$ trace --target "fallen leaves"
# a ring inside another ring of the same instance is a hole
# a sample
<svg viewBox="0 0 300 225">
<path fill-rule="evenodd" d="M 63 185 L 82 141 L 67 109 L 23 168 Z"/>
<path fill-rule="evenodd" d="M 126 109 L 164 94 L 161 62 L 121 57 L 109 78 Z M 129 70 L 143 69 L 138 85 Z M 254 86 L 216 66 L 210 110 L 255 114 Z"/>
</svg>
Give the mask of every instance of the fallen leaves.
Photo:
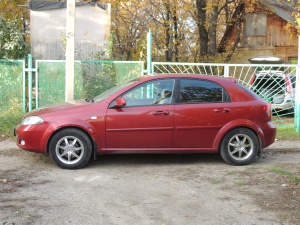
<svg viewBox="0 0 300 225">
<path fill-rule="evenodd" d="M 0 179 L 0 182 L 5 183 L 7 183 L 8 180 L 6 179 Z"/>
</svg>

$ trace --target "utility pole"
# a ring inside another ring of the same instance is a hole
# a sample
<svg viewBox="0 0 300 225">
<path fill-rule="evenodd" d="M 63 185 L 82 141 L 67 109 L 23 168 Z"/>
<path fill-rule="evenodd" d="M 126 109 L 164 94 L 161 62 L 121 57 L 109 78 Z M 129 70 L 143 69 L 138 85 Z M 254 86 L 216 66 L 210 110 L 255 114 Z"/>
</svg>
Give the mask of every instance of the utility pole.
<svg viewBox="0 0 300 225">
<path fill-rule="evenodd" d="M 74 35 L 75 31 L 75 0 L 67 0 L 66 19 L 66 61 L 65 88 L 65 101 L 73 101 L 74 99 L 74 65 L 75 65 L 74 61 L 75 51 L 74 52 L 75 46 L 75 39 Z"/>
</svg>

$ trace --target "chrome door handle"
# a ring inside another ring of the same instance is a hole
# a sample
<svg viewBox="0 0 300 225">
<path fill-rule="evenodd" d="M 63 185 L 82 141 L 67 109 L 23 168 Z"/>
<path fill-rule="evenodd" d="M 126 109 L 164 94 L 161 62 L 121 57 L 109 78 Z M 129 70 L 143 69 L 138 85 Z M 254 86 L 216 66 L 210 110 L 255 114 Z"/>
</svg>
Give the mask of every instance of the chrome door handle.
<svg viewBox="0 0 300 225">
<path fill-rule="evenodd" d="M 215 109 L 214 112 L 217 113 L 227 113 L 231 111 L 227 108 L 217 108 L 219 109 Z"/>
<path fill-rule="evenodd" d="M 169 115 L 169 111 L 165 111 L 161 110 L 163 111 L 155 111 L 154 110 L 153 115 Z"/>
</svg>

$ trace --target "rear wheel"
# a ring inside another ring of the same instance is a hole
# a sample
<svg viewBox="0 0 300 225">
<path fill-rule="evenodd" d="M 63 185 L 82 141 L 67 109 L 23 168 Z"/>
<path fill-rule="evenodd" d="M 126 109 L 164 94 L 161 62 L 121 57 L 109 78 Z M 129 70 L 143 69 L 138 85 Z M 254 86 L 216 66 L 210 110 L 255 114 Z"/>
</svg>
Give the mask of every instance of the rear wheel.
<svg viewBox="0 0 300 225">
<path fill-rule="evenodd" d="M 83 132 L 77 129 L 72 128 L 68 128 L 60 131 L 54 135 L 50 142 L 49 147 L 49 153 L 52 160 L 54 162 L 60 167 L 64 169 L 78 169 L 82 167 L 87 164 L 87 163 L 91 157 L 92 151 L 92 145 L 90 140 L 87 135 Z"/>
<path fill-rule="evenodd" d="M 238 128 L 233 130 L 232 130 L 228 133 L 225 136 L 222 141 L 220 151 L 221 157 L 228 163 L 234 165 L 246 165 L 253 161 L 257 155 L 259 151 L 259 142 L 256 136 L 251 130 L 244 128 Z"/>
</svg>

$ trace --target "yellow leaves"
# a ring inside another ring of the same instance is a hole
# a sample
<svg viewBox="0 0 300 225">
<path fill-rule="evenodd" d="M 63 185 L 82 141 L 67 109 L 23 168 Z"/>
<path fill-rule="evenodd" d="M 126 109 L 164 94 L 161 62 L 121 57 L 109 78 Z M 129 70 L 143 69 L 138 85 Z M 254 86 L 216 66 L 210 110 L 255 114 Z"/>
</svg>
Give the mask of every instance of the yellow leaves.
<svg viewBox="0 0 300 225">
<path fill-rule="evenodd" d="M 0 12 L 2 15 L 3 13 L 5 17 L 9 19 L 16 18 L 14 17 L 24 18 L 25 14 L 27 14 L 27 10 L 25 7 L 21 7 L 18 5 L 25 5 L 27 4 L 27 0 L 2 0 L 1 3 Z"/>
<path fill-rule="evenodd" d="M 8 180 L 6 179 L 0 179 L 0 182 L 5 183 L 7 183 Z"/>
</svg>

